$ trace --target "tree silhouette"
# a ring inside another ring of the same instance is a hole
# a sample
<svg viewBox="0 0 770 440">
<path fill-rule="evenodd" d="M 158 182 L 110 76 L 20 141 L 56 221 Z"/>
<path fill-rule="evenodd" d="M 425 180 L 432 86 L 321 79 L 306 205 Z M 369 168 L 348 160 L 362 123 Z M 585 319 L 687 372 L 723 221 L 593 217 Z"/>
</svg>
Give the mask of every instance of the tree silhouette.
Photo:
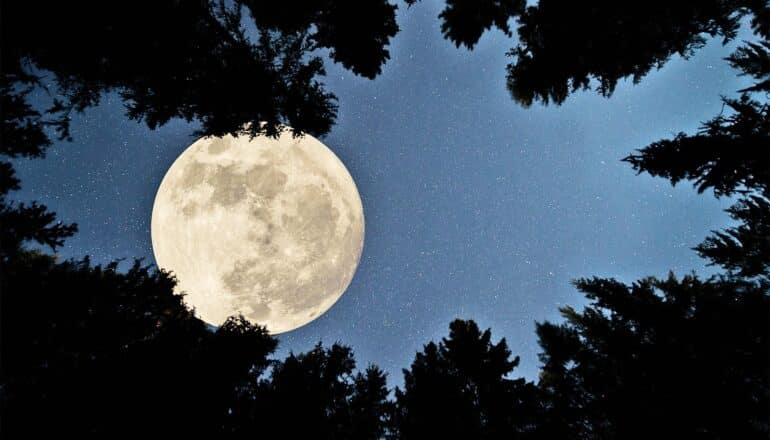
<svg viewBox="0 0 770 440">
<path fill-rule="evenodd" d="M 508 36 L 512 35 L 508 22 L 510 18 L 521 13 L 525 7 L 525 0 L 478 0 L 474 1 L 460 0 L 447 0 L 445 9 L 438 16 L 442 19 L 441 30 L 445 37 L 455 43 L 457 47 L 464 45 L 469 49 L 473 48 L 483 33 L 494 25 Z"/>
<path fill-rule="evenodd" d="M 10 259 L 21 250 L 23 244 L 32 240 L 53 250 L 63 245 L 64 239 L 74 234 L 78 227 L 74 224 L 63 224 L 56 220 L 56 214 L 48 210 L 46 206 L 33 202 L 29 205 L 22 203 L 14 203 L 6 200 L 8 190 L 1 186 L 15 180 L 10 180 L 0 184 L 0 224 L 3 228 L 0 232 L 0 264 L 4 265 L 8 264 Z M 0 163 L 0 174 L 6 170 L 13 171 L 5 163 Z M 10 187 L 18 190 L 18 185 Z M 0 280 L 4 277 L 0 273 Z"/>
<path fill-rule="evenodd" d="M 9 263 L 9 259 L 20 250 L 23 244 L 32 240 L 53 250 L 62 245 L 65 238 L 73 235 L 77 230 L 77 225 L 57 223 L 55 214 L 49 211 L 46 206 L 34 202 L 28 205 L 23 203 L 15 203 L 9 200 L 9 193 L 20 189 L 20 182 L 11 163 L 0 159 L 0 289 L 4 282 L 4 266 Z M 9 158 L 36 158 L 43 157 L 50 142 L 40 125 L 40 113 L 36 111 L 25 101 L 30 90 L 15 90 L 7 83 L 0 81 L 0 98 L 2 102 L 0 118 L 0 157 Z"/>
<path fill-rule="evenodd" d="M 450 335 L 437 344 L 433 342 L 426 344 L 422 352 L 418 352 L 410 369 L 404 371 L 404 390 L 396 389 L 396 409 L 394 424 L 400 439 L 448 438 L 490 439 L 521 438 L 531 429 L 536 413 L 535 386 L 523 379 L 509 379 L 508 376 L 519 363 L 519 358 L 510 359 L 511 354 L 504 339 L 496 344 L 491 343 L 491 330 L 481 332 L 474 321 L 455 320 L 450 325 Z"/>
<path fill-rule="evenodd" d="M 470 49 L 492 25 L 511 35 L 508 20 L 518 16 L 520 41 L 509 69 L 509 87 L 519 102 L 562 102 L 571 92 L 593 86 L 608 96 L 623 77 L 637 81 L 676 54 L 687 56 L 703 44 L 707 35 L 733 39 L 740 19 L 748 15 L 761 41 L 744 44 L 726 60 L 754 82 L 697 132 L 654 142 L 624 159 L 639 173 L 692 183 L 698 191 L 738 199 L 727 211 L 738 225 L 713 233 L 693 249 L 724 272 L 705 279 L 694 275 L 644 278 L 629 285 L 613 279 L 585 278 L 574 282 L 590 303 L 582 310 L 562 307 L 563 322 L 537 324 L 542 366 L 537 384 L 510 377 L 520 358 L 512 358 L 505 339 L 496 343 L 472 321 L 453 321 L 448 338 L 426 344 L 404 375 L 404 386 L 389 399 L 385 373 L 375 366 L 357 372 L 352 350 L 340 343 L 273 361 L 277 341 L 261 328 L 236 315 L 214 330 L 198 319 L 174 290 L 174 277 L 138 262 L 122 272 L 117 262 L 95 266 L 87 259 L 64 261 L 28 246 L 32 242 L 55 251 L 77 228 L 60 222 L 44 205 L 10 202 L 9 194 L 21 185 L 10 162 L 0 160 L 0 429 L 3 437 L 163 435 L 348 439 L 415 438 L 644 439 L 652 438 L 765 439 L 770 435 L 770 293 L 770 125 L 765 94 L 770 92 L 770 8 L 764 0 L 713 0 L 632 4 L 541 1 L 526 8 L 520 0 L 449 0 L 440 16 L 445 37 Z M 393 6 L 385 1 L 162 1 L 102 6 L 82 3 L 54 4 L 37 1 L 3 2 L 0 153 L 6 159 L 44 157 L 51 129 L 67 139 L 70 114 L 96 104 L 105 91 L 119 92 L 129 116 L 155 127 L 175 117 L 200 120 L 207 135 L 245 131 L 275 134 L 281 122 L 315 134 L 327 132 L 335 115 L 334 97 L 317 81 L 324 69 L 317 50 L 326 49 L 332 59 L 362 77 L 375 78 L 388 56 L 386 45 L 397 30 Z M 41 89 L 50 91 L 54 105 L 43 113 L 32 107 L 30 96 Z"/>
<path fill-rule="evenodd" d="M 336 113 L 335 99 L 318 81 L 325 71 L 317 50 L 329 49 L 331 58 L 362 77 L 375 78 L 388 56 L 386 46 L 396 31 L 393 6 L 382 0 L 335 2 L 258 2 L 164 1 L 102 6 L 89 3 L 3 2 L 0 155 L 7 157 L 44 157 L 51 130 L 68 140 L 70 115 L 98 103 L 103 92 L 116 91 L 126 104 L 128 116 L 153 128 L 175 117 L 201 121 L 204 134 L 239 132 L 275 134 L 282 123 L 317 135 L 327 132 Z M 140 434 L 205 435 L 254 431 L 256 421 L 270 422 L 249 412 L 271 389 L 259 379 L 273 363 L 267 360 L 277 344 L 264 329 L 234 316 L 213 332 L 174 293 L 174 278 L 136 262 L 127 272 L 119 272 L 117 263 L 96 267 L 87 260 L 58 262 L 56 258 L 26 247 L 32 241 L 56 250 L 77 226 L 62 224 L 44 205 L 11 202 L 7 195 L 20 187 L 10 162 L 0 162 L 0 288 L 2 339 L 0 390 L 3 436 Z M 327 367 L 340 369 L 328 381 L 344 381 L 343 393 L 326 396 L 338 411 L 326 422 L 329 435 L 377 439 L 384 431 L 384 415 L 388 407 L 384 373 L 374 367 L 352 376 L 353 358 L 349 350 L 336 346 L 328 352 Z M 30 95 L 39 90 L 47 91 L 54 105 L 42 112 L 32 108 Z M 300 371 L 325 352 L 320 348 L 301 357 Z M 328 379 L 314 370 L 304 372 L 318 383 Z M 291 371 L 292 357 L 277 370 Z M 248 29 L 247 11 L 256 29 Z M 347 358 L 334 357 L 348 350 Z"/>
<path fill-rule="evenodd" d="M 34 202 L 29 204 L 14 202 L 9 199 L 9 193 L 20 189 L 20 183 L 10 162 L 0 160 L 0 291 L 5 290 L 7 266 L 11 264 L 11 260 L 19 254 L 29 242 L 35 242 L 54 250 L 62 245 L 65 239 L 73 235 L 77 230 L 76 224 L 64 224 L 56 220 L 56 215 L 44 205 Z M 12 113 L 6 113 L 3 107 L 2 137 L 0 137 L 0 157 L 41 157 L 44 153 L 42 146 L 47 145 L 47 139 L 34 136 L 35 129 L 29 129 L 28 124 L 20 119 L 13 120 Z M 28 148 L 29 143 L 41 142 L 36 148 Z M 20 105 L 26 112 L 30 108 Z"/>
<path fill-rule="evenodd" d="M 770 8 L 765 0 L 701 0 L 629 2 L 617 2 L 606 0 L 591 2 L 568 2 L 556 0 L 541 0 L 526 7 L 522 0 L 446 0 L 446 8 L 439 14 L 443 35 L 458 46 L 463 45 L 471 50 L 483 33 L 493 25 L 512 37 L 508 22 L 514 18 L 518 20 L 518 44 L 507 53 L 514 61 L 507 66 L 507 86 L 514 100 L 525 106 L 538 102 L 561 104 L 572 92 L 594 88 L 605 97 L 611 95 L 619 81 L 626 78 L 638 82 L 653 69 L 662 67 L 673 55 L 688 57 L 705 44 L 707 37 L 721 37 L 725 43 L 735 38 L 741 19 L 750 15 L 752 29 L 764 39 L 770 38 Z M 767 44 L 749 42 L 733 54 L 734 62 L 751 63 L 767 72 Z M 408 5 L 414 4 L 418 0 L 407 0 Z"/>
<path fill-rule="evenodd" d="M 765 40 L 756 43 L 747 42 L 745 46 L 738 48 L 732 55 L 727 58 L 728 62 L 735 68 L 742 71 L 744 75 L 749 75 L 754 77 L 758 81 L 754 86 L 741 90 L 741 92 L 766 92 L 770 91 L 770 44 L 765 36 Z M 767 26 L 770 26 L 770 18 L 765 18 L 763 23 Z M 766 29 L 762 31 L 764 35 L 770 34 L 770 32 Z"/>
<path fill-rule="evenodd" d="M 743 47 L 728 59 L 732 65 L 758 81 L 738 99 L 724 99 L 727 112 L 705 123 L 696 135 L 679 134 L 672 139 L 658 141 L 625 158 L 637 172 L 663 177 L 674 185 L 687 179 L 701 192 L 711 189 L 716 197 L 738 196 L 738 201 L 726 211 L 740 224 L 722 231 L 715 231 L 694 249 L 713 264 L 721 266 L 727 271 L 704 280 L 692 275 L 678 279 L 671 273 L 667 279 L 645 278 L 629 286 L 612 279 L 580 279 L 575 284 L 592 303 L 581 312 L 568 307 L 561 309 L 566 321 L 561 324 L 539 323 L 537 331 L 543 352 L 540 386 L 544 396 L 545 415 L 540 426 L 547 437 L 640 439 L 653 437 L 725 439 L 729 438 L 760 439 L 770 435 L 770 377 L 770 335 L 767 330 L 770 319 L 770 173 L 770 123 L 767 104 L 751 99 L 750 92 L 767 92 L 767 44 Z"/>
<path fill-rule="evenodd" d="M 752 100 L 745 93 L 740 100 L 724 100 L 732 113 L 728 116 L 718 116 L 704 125 L 700 133 L 692 136 L 681 133 L 674 138 L 656 142 L 625 158 L 639 173 L 643 172 L 666 178 L 674 185 L 683 180 L 691 180 L 700 193 L 710 188 L 717 197 L 739 195 L 739 200 L 727 211 L 733 219 L 739 221 L 741 225 L 722 231 L 716 231 L 695 249 L 701 256 L 743 278 L 759 276 L 770 282 L 770 149 L 770 106 Z"/>
<path fill-rule="evenodd" d="M 32 108 L 27 101 L 31 89 L 30 87 L 20 90 L 15 90 L 13 85 L 4 75 L 0 83 L 0 99 L 2 111 L 0 118 L 0 155 L 11 157 L 42 157 L 46 148 L 51 144 L 41 125 L 41 114 Z M 5 184 L 4 188 L 9 188 L 14 185 Z"/>
<path fill-rule="evenodd" d="M 43 124 L 55 127 L 62 138 L 68 138 L 70 114 L 97 104 L 103 92 L 116 91 L 126 104 L 128 116 L 154 128 L 174 118 L 201 121 L 203 134 L 216 135 L 242 132 L 275 134 L 282 124 L 314 134 L 326 134 L 336 116 L 335 96 L 324 89 L 319 79 L 325 72 L 318 50 L 329 49 L 331 58 L 360 76 L 374 79 L 389 56 L 386 46 L 397 31 L 394 6 L 383 0 L 299 2 L 237 0 L 233 2 L 198 0 L 180 2 L 168 0 L 99 5 L 88 2 L 46 2 L 34 0 L 21 2 L 3 2 L 2 27 L 2 81 L 4 108 L 23 119 L 28 148 L 38 148 L 47 144 Z M 31 88 L 49 90 L 55 101 L 43 120 L 40 114 L 30 113 L 25 98 Z"/>
<path fill-rule="evenodd" d="M 694 248 L 703 258 L 710 260 L 712 264 L 721 266 L 727 270 L 729 275 L 741 278 L 759 277 L 766 283 L 770 284 L 770 204 L 767 199 L 759 196 L 749 196 L 742 199 L 726 210 L 734 220 L 741 222 L 738 226 L 729 228 L 723 231 L 713 231 L 713 235 L 706 238 L 703 242 Z"/>
<path fill-rule="evenodd" d="M 732 113 L 727 116 L 719 116 L 704 124 L 700 132 L 691 136 L 681 133 L 674 138 L 656 142 L 625 158 L 637 171 L 666 178 L 674 185 L 682 180 L 692 180 L 700 193 L 711 188 L 717 196 L 727 196 L 752 190 L 770 197 L 770 106 L 754 101 L 744 94 L 739 100 L 725 99 L 726 107 Z"/>
<path fill-rule="evenodd" d="M 213 333 L 183 304 L 181 296 L 174 293 L 174 278 L 136 262 L 127 272 L 119 272 L 117 262 L 95 266 L 87 259 L 58 262 L 56 257 L 27 247 L 33 241 L 54 250 L 76 231 L 76 226 L 63 224 L 43 205 L 10 202 L 9 193 L 20 186 L 10 162 L 0 162 L 0 336 L 0 406 L 2 410 L 0 430 L 5 438 L 27 438 L 48 435 L 113 435 L 163 433 L 185 434 L 218 433 L 228 417 L 239 388 L 267 366 L 267 357 L 277 345 L 264 329 L 250 324 L 242 318 L 231 318 Z M 9 157 L 43 157 L 47 139 L 36 135 L 41 127 L 27 118 L 40 116 L 18 99 L 10 112 L 4 112 L 0 154 Z"/>
<path fill-rule="evenodd" d="M 767 50 L 770 45 L 767 40 L 757 44 L 750 43 L 727 58 L 731 65 L 740 70 L 741 75 L 752 76 L 756 81 L 755 85 L 744 90 L 739 99 L 723 99 L 728 115 L 721 114 L 704 124 L 699 133 L 692 135 L 681 133 L 671 139 L 665 139 L 651 144 L 624 158 L 637 172 L 667 178 L 673 186 L 683 180 L 690 180 L 700 193 L 711 189 L 716 197 L 739 195 L 738 201 L 726 211 L 741 225 L 722 231 L 717 231 L 694 249 L 703 257 L 727 270 L 730 277 L 741 279 L 757 277 L 766 284 L 770 282 L 770 110 L 766 100 L 758 101 L 751 96 L 770 92 L 770 55 Z"/>
<path fill-rule="evenodd" d="M 747 42 L 726 60 L 756 82 L 738 99 L 724 99 L 726 111 L 704 124 L 699 133 L 656 142 L 625 159 L 636 171 L 667 178 L 674 184 L 688 179 L 700 192 L 712 189 L 717 197 L 740 195 L 740 199 L 727 211 L 740 225 L 713 233 L 694 250 L 727 272 L 704 280 L 694 276 L 643 279 L 629 286 L 611 279 L 581 279 L 575 284 L 592 302 L 581 312 L 564 307 L 564 324 L 538 324 L 543 366 L 538 386 L 540 405 L 533 434 L 542 438 L 610 438 L 626 439 L 658 437 L 709 438 L 766 438 L 770 431 L 768 416 L 768 324 L 770 312 L 768 265 L 770 261 L 770 184 L 770 144 L 767 103 L 752 98 L 751 93 L 767 92 L 770 73 L 770 8 L 765 1 L 704 1 L 627 3 L 605 2 L 591 4 L 542 0 L 524 9 L 507 9 L 498 3 L 451 0 L 440 16 L 445 37 L 471 49 L 482 33 L 494 23 L 508 35 L 507 19 L 518 17 L 519 45 L 509 52 L 515 61 L 508 66 L 508 86 L 514 99 L 526 106 L 536 101 L 560 104 L 574 91 L 593 88 L 608 97 L 622 78 L 640 81 L 651 69 L 660 67 L 675 54 L 687 57 L 704 44 L 707 36 L 720 36 L 726 42 L 734 38 L 741 19 L 748 15 L 761 42 Z M 416 372 L 440 370 L 440 348 L 429 343 L 407 373 L 407 390 L 413 377 L 437 377 Z M 444 391 L 452 387 L 435 385 L 427 395 L 442 395 L 441 401 L 453 401 Z M 399 400 L 400 411 L 407 411 L 407 399 Z M 440 415 L 434 415 L 433 423 L 439 427 Z M 450 428 L 444 436 L 462 431 Z M 442 407 L 438 414 L 452 414 Z M 473 420 L 460 424 L 474 427 Z"/>
<path fill-rule="evenodd" d="M 764 1 L 740 0 L 691 0 L 672 2 L 661 0 L 642 2 L 620 2 L 604 1 L 592 3 L 540 0 L 536 6 L 530 6 L 519 18 L 519 44 L 508 53 L 515 59 L 508 67 L 508 87 L 514 99 L 525 106 L 536 101 L 562 103 L 571 92 L 594 87 L 603 96 L 611 95 L 620 79 L 629 78 L 638 83 L 651 69 L 661 67 L 675 54 L 688 57 L 705 44 L 707 36 L 720 36 L 725 43 L 735 37 L 741 18 L 748 14 L 767 14 L 767 5 Z M 755 18 L 754 30 L 763 30 Z"/>
<path fill-rule="evenodd" d="M 53 257 L 26 251 L 17 255 L 5 268 L 7 279 L 2 294 L 2 376 L 3 432 L 10 436 L 34 437 L 49 432 L 64 434 L 101 434 L 166 432 L 171 433 L 218 432 L 238 385 L 267 366 L 266 356 L 272 352 L 277 342 L 262 328 L 251 325 L 241 318 L 230 319 L 213 333 L 183 304 L 181 296 L 173 293 L 174 279 L 137 262 L 125 273 L 118 271 L 116 262 L 106 266 L 94 266 L 87 260 L 57 263 Z"/>
<path fill-rule="evenodd" d="M 575 284 L 593 302 L 580 313 L 568 307 L 561 310 L 567 322 L 559 325 L 539 324 L 537 331 L 544 351 L 540 385 L 551 397 L 547 406 L 552 409 L 543 426 L 567 438 L 641 439 L 664 435 L 674 438 L 766 438 L 768 397 L 768 319 L 770 308 L 766 287 L 735 280 L 700 280 L 692 275 L 679 280 L 671 274 L 667 280 L 645 279 L 628 286 L 611 279 L 580 279 Z"/>
<path fill-rule="evenodd" d="M 251 398 L 242 402 L 244 417 L 240 425 L 243 434 L 260 435 L 267 429 L 284 438 L 353 439 L 380 439 L 385 429 L 385 418 L 389 410 L 385 374 L 372 365 L 363 372 L 354 373 L 355 363 L 351 348 L 337 344 L 325 349 L 320 343 L 307 353 L 296 355 L 292 354 L 282 362 L 274 362 L 270 377 L 260 381 Z"/>
</svg>

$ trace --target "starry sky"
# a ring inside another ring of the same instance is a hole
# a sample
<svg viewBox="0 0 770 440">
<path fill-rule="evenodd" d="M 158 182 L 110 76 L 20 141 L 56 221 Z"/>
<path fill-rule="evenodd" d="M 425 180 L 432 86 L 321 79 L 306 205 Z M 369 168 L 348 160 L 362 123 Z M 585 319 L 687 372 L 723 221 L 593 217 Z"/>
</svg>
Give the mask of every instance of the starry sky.
<svg viewBox="0 0 770 440">
<path fill-rule="evenodd" d="M 569 283 L 574 278 L 596 275 L 630 281 L 644 276 L 711 272 L 691 249 L 710 231 L 731 224 L 723 211 L 731 202 L 696 193 L 688 184 L 672 188 L 667 181 L 636 174 L 620 159 L 635 149 L 682 131 L 691 132 L 721 110 L 720 95 L 731 95 L 745 83 L 722 60 L 746 34 L 727 47 L 713 40 L 688 61 L 676 58 L 637 85 L 623 82 L 609 100 L 589 91 L 573 95 L 560 107 L 535 105 L 525 110 L 511 100 L 505 87 L 506 52 L 516 42 L 497 31 L 487 32 L 473 51 L 457 48 L 441 36 L 437 17 L 442 3 L 424 1 L 409 9 L 401 6 L 398 17 L 401 30 L 390 45 L 391 59 L 373 82 L 328 63 L 326 84 L 339 98 L 338 122 L 323 140 L 345 163 L 356 182 L 363 201 L 366 224 L 365 246 L 359 267 L 349 289 L 326 314 L 300 329 L 280 335 L 278 356 L 309 349 L 317 341 L 352 345 L 361 368 L 372 362 L 389 371 L 391 385 L 401 383 L 401 368 L 407 367 L 423 344 L 446 335 L 452 318 L 475 319 L 483 329 L 491 326 L 494 339 L 505 337 L 514 355 L 521 355 L 521 365 L 513 374 L 536 380 L 539 351 L 534 330 L 536 321 L 559 320 L 559 306 L 584 304 L 582 297 Z M 157 188 L 170 165 L 195 139 L 196 124 L 176 120 L 154 131 L 125 117 L 121 101 L 114 95 L 105 95 L 100 105 L 73 117 L 73 142 L 55 142 L 45 159 L 15 161 L 23 187 L 14 198 L 44 202 L 65 222 L 77 222 L 81 231 L 59 251 L 64 258 L 90 255 L 95 262 L 139 258 L 154 264 L 150 235 L 151 208 Z"/>
</svg>

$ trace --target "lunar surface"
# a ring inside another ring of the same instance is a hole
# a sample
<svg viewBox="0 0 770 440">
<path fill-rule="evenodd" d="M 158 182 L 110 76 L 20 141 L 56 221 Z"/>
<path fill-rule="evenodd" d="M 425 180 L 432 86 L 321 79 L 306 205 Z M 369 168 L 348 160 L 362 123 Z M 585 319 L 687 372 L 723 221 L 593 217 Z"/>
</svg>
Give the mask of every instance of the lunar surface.
<svg viewBox="0 0 770 440">
<path fill-rule="evenodd" d="M 185 301 L 195 308 L 197 316 L 210 324 L 219 325 L 230 315 L 241 314 L 254 323 L 265 325 L 272 334 L 285 332 L 304 325 L 321 315 L 336 302 L 351 282 L 363 248 L 364 224 L 362 204 L 354 181 L 341 161 L 323 144 L 309 135 L 296 139 L 287 131 L 276 139 L 260 136 L 251 140 L 247 137 L 202 138 L 187 148 L 173 164 L 163 179 L 154 202 L 151 225 L 152 244 L 158 266 L 174 273 L 178 280 L 177 290 L 186 294 Z"/>
</svg>

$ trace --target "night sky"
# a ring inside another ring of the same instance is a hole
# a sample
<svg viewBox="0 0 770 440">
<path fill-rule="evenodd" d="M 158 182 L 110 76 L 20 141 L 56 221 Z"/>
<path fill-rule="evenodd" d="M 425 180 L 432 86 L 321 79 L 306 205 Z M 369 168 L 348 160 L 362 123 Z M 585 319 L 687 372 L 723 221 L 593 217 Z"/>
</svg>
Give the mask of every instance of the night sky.
<svg viewBox="0 0 770 440">
<path fill-rule="evenodd" d="M 638 148 L 681 131 L 692 132 L 721 110 L 720 94 L 731 95 L 745 83 L 722 60 L 743 38 L 726 47 L 714 40 L 687 62 L 676 58 L 636 86 L 623 82 L 610 100 L 591 92 L 576 93 L 560 107 L 536 105 L 526 110 L 511 100 L 505 87 L 506 51 L 516 43 L 498 31 L 486 33 L 473 52 L 456 48 L 441 36 L 437 17 L 442 4 L 424 1 L 409 9 L 399 8 L 400 31 L 390 47 L 391 59 L 375 81 L 359 78 L 337 65 L 327 64 L 326 85 L 340 98 L 337 124 L 323 141 L 343 160 L 356 182 L 364 204 L 366 235 L 362 260 L 350 288 L 325 315 L 300 329 L 281 335 L 278 355 L 306 350 L 318 341 L 352 345 L 360 366 L 375 362 L 391 374 L 391 384 L 401 383 L 401 368 L 407 367 L 422 344 L 446 335 L 453 317 L 476 319 L 482 328 L 491 327 L 495 339 L 505 336 L 514 355 L 521 355 L 521 367 L 513 373 L 535 379 L 538 365 L 535 321 L 558 319 L 558 306 L 582 304 L 582 296 L 569 284 L 572 278 L 596 275 L 630 281 L 645 276 L 710 272 L 691 249 L 710 231 L 730 224 L 723 210 L 731 201 L 698 194 L 687 184 L 672 188 L 666 180 L 636 175 L 620 158 Z M 23 188 L 15 196 L 20 200 L 37 200 L 48 205 L 65 222 L 78 222 L 80 230 L 59 253 L 64 257 L 90 256 L 97 263 L 140 257 L 154 264 L 150 238 L 150 216 L 155 193 L 170 164 L 193 142 L 196 125 L 177 120 L 155 131 L 126 118 L 119 98 L 107 94 L 100 105 L 72 118 L 73 143 L 57 142 L 43 160 L 15 161 Z"/>
</svg>

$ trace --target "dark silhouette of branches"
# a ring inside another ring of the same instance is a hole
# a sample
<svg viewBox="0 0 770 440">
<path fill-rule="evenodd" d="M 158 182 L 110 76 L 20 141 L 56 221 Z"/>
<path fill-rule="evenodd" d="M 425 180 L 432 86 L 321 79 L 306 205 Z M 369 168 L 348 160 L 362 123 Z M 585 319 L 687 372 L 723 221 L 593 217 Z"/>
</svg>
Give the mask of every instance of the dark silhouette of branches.
<svg viewBox="0 0 770 440">
<path fill-rule="evenodd" d="M 740 90 L 740 92 L 770 92 L 770 42 L 766 40 L 759 42 L 748 42 L 743 46 L 739 48 L 731 55 L 727 59 L 733 68 L 740 70 L 742 74 L 754 77 L 757 82 L 754 86 Z"/>
<path fill-rule="evenodd" d="M 770 196 L 770 114 L 768 105 L 750 99 L 746 94 L 739 99 L 724 99 L 730 114 L 726 116 L 720 115 L 704 124 L 700 132 L 695 135 L 678 134 L 675 138 L 656 142 L 625 158 L 638 173 L 644 172 L 669 179 L 673 185 L 685 179 L 692 181 L 700 193 L 711 188 L 717 196 L 729 196 L 736 193 L 744 193 L 749 189 Z"/>
<path fill-rule="evenodd" d="M 527 434 L 532 427 L 536 413 L 535 385 L 522 379 L 509 379 L 509 375 L 519 363 L 519 358 L 510 359 L 511 354 L 504 339 L 495 344 L 491 343 L 491 333 L 489 329 L 482 333 L 474 321 L 455 320 L 450 325 L 450 335 L 437 344 L 432 342 L 426 345 L 422 352 L 418 352 L 410 369 L 404 371 L 404 389 L 396 389 L 396 411 L 393 423 L 400 439 L 453 438 L 494 439 L 513 438 Z"/>
<path fill-rule="evenodd" d="M 651 70 L 661 67 L 675 55 L 687 58 L 704 45 L 709 37 L 720 37 L 724 43 L 734 40 L 742 18 L 748 16 L 753 30 L 763 40 L 770 38 L 770 7 L 765 0 L 704 0 L 625 2 L 605 0 L 590 2 L 573 2 L 557 0 L 540 0 L 525 7 L 525 2 L 516 0 L 446 0 L 446 7 L 439 15 L 443 35 L 457 46 L 464 45 L 471 50 L 486 30 L 495 26 L 511 37 L 510 21 L 518 20 L 518 43 L 507 53 L 513 60 L 507 67 L 507 86 L 513 99 L 522 105 L 529 106 L 536 102 L 561 104 L 575 91 L 594 89 L 603 96 L 611 96 L 619 81 L 627 78 L 638 84 Z M 748 42 L 728 60 L 734 64 L 752 64 L 755 69 L 765 69 L 763 75 L 767 75 L 767 42 Z M 766 78 L 754 87 L 746 90 L 767 89 Z M 406 0 L 406 4 L 413 5 L 418 0 Z"/>
<path fill-rule="evenodd" d="M 582 279 L 575 283 L 591 302 L 581 313 L 569 307 L 561 309 L 566 321 L 562 324 L 539 324 L 537 330 L 543 352 L 540 386 L 546 394 L 547 412 L 543 428 L 564 438 L 598 438 L 641 439 L 663 435 L 681 438 L 765 438 L 768 428 L 767 407 L 770 390 L 767 379 L 769 347 L 767 327 L 770 305 L 766 287 L 740 281 L 702 281 L 692 275 L 679 279 L 671 275 L 666 279 L 646 278 L 629 286 L 610 279 Z"/>
<path fill-rule="evenodd" d="M 770 204 L 767 199 L 759 196 L 749 196 L 742 199 L 726 210 L 734 220 L 738 221 L 740 225 L 721 231 L 715 231 L 695 248 L 700 256 L 725 269 L 736 276 L 744 278 L 763 277 L 766 282 L 770 283 Z"/>
<path fill-rule="evenodd" d="M 509 86 L 520 103 L 561 102 L 573 91 L 596 85 L 605 96 L 626 76 L 637 81 L 676 54 L 687 56 L 711 36 L 733 39 L 740 19 L 748 14 L 761 42 L 748 42 L 727 59 L 730 64 L 756 81 L 739 99 L 725 99 L 725 110 L 693 135 L 683 134 L 653 143 L 624 159 L 638 172 L 694 184 L 698 191 L 739 198 L 727 211 L 738 225 L 711 234 L 694 250 L 726 271 L 705 279 L 694 275 L 643 278 L 631 284 L 597 277 L 574 281 L 589 302 L 582 311 L 562 307 L 562 323 L 537 323 L 542 365 L 537 383 L 511 377 L 520 359 L 512 356 L 505 339 L 493 343 L 490 330 L 481 331 L 473 321 L 453 320 L 448 337 L 427 343 L 404 372 L 404 383 L 390 399 L 385 373 L 374 365 L 358 372 L 352 349 L 339 343 L 272 360 L 277 343 L 263 328 L 235 315 L 215 330 L 202 323 L 174 291 L 175 278 L 138 261 L 122 272 L 117 262 L 94 266 L 88 258 L 64 261 L 28 246 L 32 241 L 54 250 L 76 231 L 40 204 L 10 202 L 9 194 L 21 186 L 9 162 L 0 161 L 0 429 L 4 438 L 53 436 L 209 436 L 347 439 L 647 439 L 651 438 L 766 439 L 770 433 L 770 333 L 770 272 L 770 169 L 768 107 L 756 94 L 768 92 L 768 7 L 765 1 L 712 0 L 635 4 L 541 1 L 525 9 L 522 1 L 450 1 L 442 14 L 442 33 L 456 44 L 472 48 L 485 30 L 495 26 L 509 34 L 509 20 L 518 17 L 520 42 L 509 70 Z M 44 156 L 50 128 L 67 139 L 70 114 L 96 104 L 104 91 L 117 91 L 126 102 L 128 115 L 155 127 L 177 117 L 200 120 L 208 135 L 239 131 L 275 133 L 281 122 L 312 133 L 327 132 L 335 116 L 334 98 L 318 81 L 324 69 L 316 50 L 328 50 L 332 59 L 361 76 L 375 77 L 389 55 L 385 47 L 397 30 L 393 6 L 384 1 L 240 2 L 168 1 L 109 4 L 3 2 L 0 155 L 9 158 Z M 33 109 L 27 100 L 35 88 L 50 90 L 55 104 L 45 112 Z"/>
<path fill-rule="evenodd" d="M 363 372 L 354 373 L 355 365 L 352 350 L 348 347 L 336 344 L 326 349 L 320 344 L 308 352 L 297 355 L 292 354 L 283 361 L 274 362 L 270 377 L 259 381 L 252 398 L 244 402 L 242 408 L 247 415 L 240 426 L 245 434 L 262 435 L 266 427 L 273 426 L 277 433 L 288 438 L 349 439 L 375 440 L 381 438 L 386 428 L 386 419 L 390 406 L 387 397 L 385 374 L 375 366 L 371 366 Z"/>
<path fill-rule="evenodd" d="M 621 79 L 629 78 L 638 83 L 650 70 L 663 66 L 674 54 L 687 57 L 706 43 L 706 37 L 720 36 L 726 42 L 735 37 L 741 17 L 758 8 L 749 1 L 699 0 L 671 2 L 662 0 L 643 2 L 622 2 L 602 1 L 590 3 L 543 0 L 530 7 L 519 17 L 519 44 L 509 52 L 515 61 L 508 66 L 508 87 L 514 99 L 525 106 L 537 101 L 561 104 L 573 91 L 594 88 L 602 95 L 609 96 Z"/>
<path fill-rule="evenodd" d="M 264 329 L 236 319 L 227 322 L 213 333 L 183 304 L 181 296 L 173 294 L 174 279 L 137 262 L 125 273 L 119 272 L 116 263 L 105 266 L 92 266 L 88 259 L 58 263 L 53 258 L 33 252 L 22 252 L 5 267 L 7 278 L 2 294 L 2 376 L 3 432 L 10 436 L 17 434 L 32 437 L 53 430 L 60 434 L 111 433 L 191 432 L 215 432 L 227 415 L 227 408 L 237 385 L 265 367 L 265 357 L 275 349 L 275 340 L 269 337 Z"/>
<path fill-rule="evenodd" d="M 336 98 L 319 82 L 325 71 L 317 49 L 329 49 L 331 58 L 359 75 L 374 79 L 389 56 L 387 45 L 398 30 L 395 20 L 395 6 L 384 0 L 304 2 L 271 2 L 198 0 L 179 2 L 166 0 L 100 5 L 89 2 L 4 2 L 2 18 L 2 70 L 5 104 L 24 109 L 27 88 L 44 87 L 52 92 L 55 104 L 45 113 L 62 138 L 67 138 L 71 113 L 96 105 L 105 91 L 117 91 L 125 102 L 128 116 L 155 128 L 174 118 L 201 121 L 203 135 L 221 135 L 227 133 L 276 134 L 283 123 L 298 131 L 324 135 L 330 128 L 336 116 Z M 27 128 L 29 137 L 46 137 L 42 131 L 34 130 L 23 119 L 17 128 Z M 249 30 L 243 12 L 247 10 L 255 29 Z M 29 148 L 46 143 L 39 139 L 28 144 Z M 24 91 L 9 95 L 8 90 L 21 87 Z M 24 112 L 15 111 L 16 118 L 24 117 Z M 39 113 L 27 116 L 39 120 Z"/>
</svg>

